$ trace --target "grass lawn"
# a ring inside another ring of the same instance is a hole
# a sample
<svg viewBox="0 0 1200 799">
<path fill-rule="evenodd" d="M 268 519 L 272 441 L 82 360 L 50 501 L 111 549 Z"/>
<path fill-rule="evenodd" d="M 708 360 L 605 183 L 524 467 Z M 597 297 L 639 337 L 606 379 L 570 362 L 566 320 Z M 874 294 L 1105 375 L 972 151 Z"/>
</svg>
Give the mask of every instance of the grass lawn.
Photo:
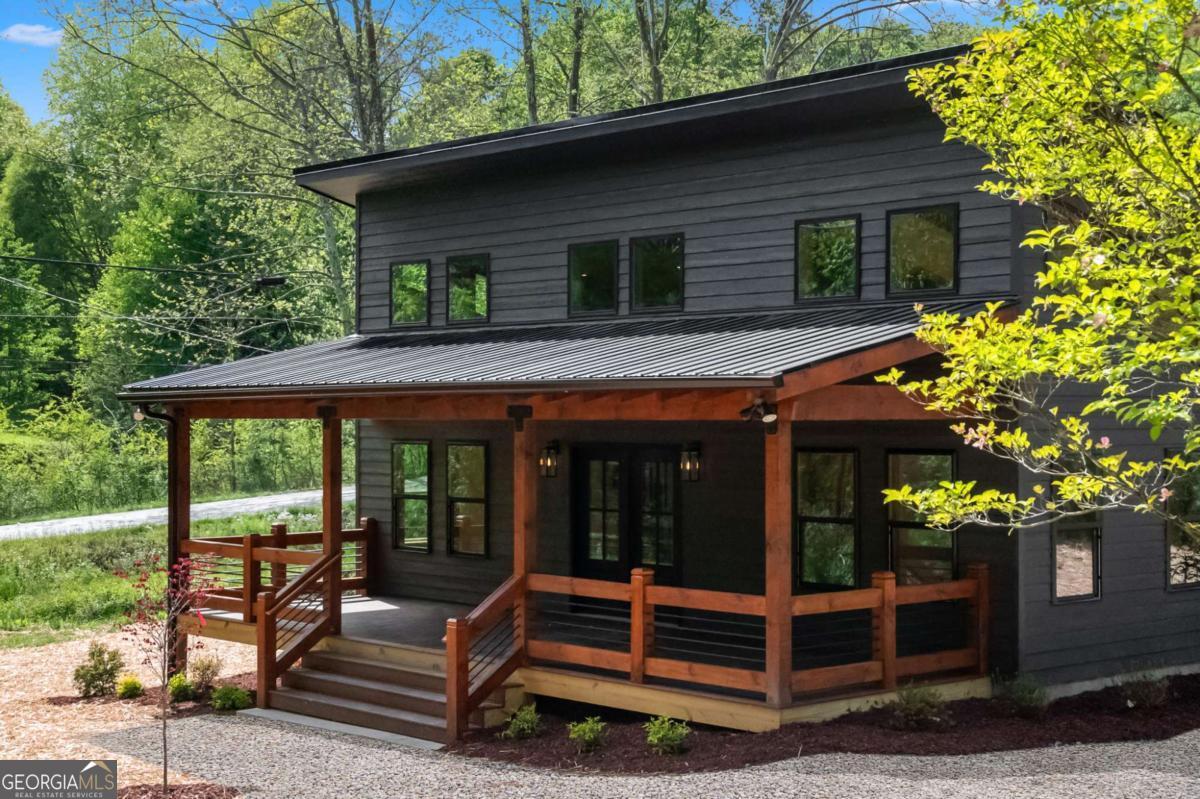
<svg viewBox="0 0 1200 799">
<path fill-rule="evenodd" d="M 121 622 L 135 595 L 127 581 L 115 576 L 116 571 L 133 571 L 135 562 L 156 554 L 165 555 L 166 525 L 147 525 L 93 533 L 0 542 L 0 649 L 38 645 L 68 638 L 89 630 L 110 629 Z M 235 535 L 269 531 L 270 524 L 280 519 L 279 511 L 192 522 L 192 537 Z M 290 508 L 285 519 L 293 532 L 320 528 L 320 507 Z M 353 503 L 347 503 L 346 516 L 353 518 Z"/>
</svg>

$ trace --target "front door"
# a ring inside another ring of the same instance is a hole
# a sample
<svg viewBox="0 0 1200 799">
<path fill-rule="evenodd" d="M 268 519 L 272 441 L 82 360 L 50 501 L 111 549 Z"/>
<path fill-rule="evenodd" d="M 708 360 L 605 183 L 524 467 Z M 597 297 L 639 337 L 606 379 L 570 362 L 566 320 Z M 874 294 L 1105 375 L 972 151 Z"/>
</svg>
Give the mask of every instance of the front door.
<svg viewBox="0 0 1200 799">
<path fill-rule="evenodd" d="M 679 537 L 678 508 L 679 450 L 667 447 L 614 445 L 577 447 L 572 455 L 573 525 L 573 558 L 575 575 L 588 578 L 628 581 L 631 569 L 640 566 L 654 569 L 657 584 L 678 583 Z"/>
</svg>

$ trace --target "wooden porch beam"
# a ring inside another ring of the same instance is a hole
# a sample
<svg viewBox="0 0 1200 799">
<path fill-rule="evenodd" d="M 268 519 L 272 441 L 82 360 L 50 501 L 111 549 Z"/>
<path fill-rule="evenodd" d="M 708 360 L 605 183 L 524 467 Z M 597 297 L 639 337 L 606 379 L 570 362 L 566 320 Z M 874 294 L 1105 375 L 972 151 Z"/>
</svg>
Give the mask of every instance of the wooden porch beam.
<svg viewBox="0 0 1200 799">
<path fill-rule="evenodd" d="M 776 391 L 776 397 L 780 400 L 797 396 L 932 354 L 934 350 L 913 336 L 905 338 L 841 357 L 784 375 L 782 386 Z"/>
<path fill-rule="evenodd" d="M 783 402 L 777 409 L 779 417 L 776 431 L 765 433 L 764 490 L 765 605 L 766 689 L 767 703 L 773 707 L 785 707 L 791 704 L 792 664 L 792 630 L 793 534 L 792 515 L 793 457 L 791 403 Z"/>
<path fill-rule="evenodd" d="M 895 388 L 887 385 L 834 385 L 803 394 L 795 399 L 793 421 L 852 421 L 925 420 L 946 418 L 939 413 L 928 411 L 920 404 L 908 398 Z"/>
</svg>

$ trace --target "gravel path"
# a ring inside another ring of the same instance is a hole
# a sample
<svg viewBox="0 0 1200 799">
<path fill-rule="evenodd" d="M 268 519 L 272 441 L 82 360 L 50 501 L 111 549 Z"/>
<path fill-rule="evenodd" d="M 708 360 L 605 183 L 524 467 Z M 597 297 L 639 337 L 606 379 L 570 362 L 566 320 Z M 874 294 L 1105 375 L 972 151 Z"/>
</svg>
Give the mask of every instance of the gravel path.
<svg viewBox="0 0 1200 799">
<path fill-rule="evenodd" d="M 164 507 L 122 512 L 12 524 L 0 526 L 0 541 L 27 538 L 84 533 L 150 524 L 166 524 L 168 510 Z M 191 519 L 214 519 L 304 506 L 319 505 L 321 500 L 321 489 L 264 496 L 242 498 L 194 504 L 191 509 Z M 352 502 L 355 498 L 355 486 L 343 486 L 343 502 Z"/>
<path fill-rule="evenodd" d="M 175 767 L 193 779 L 229 785 L 262 799 L 395 799 L 575 797 L 590 799 L 672 799 L 790 797 L 829 799 L 903 796 L 909 799 L 1191 799 L 1200 796 L 1200 731 L 1165 741 L 1127 744 L 1077 745 L 1048 749 L 957 757 L 826 755 L 800 758 L 738 771 L 668 776 L 607 776 L 546 772 L 434 752 L 418 751 L 360 738 L 245 717 L 196 717 L 175 722 L 172 735 Z M 151 760 L 156 746 L 155 730 L 146 726 L 90 737 L 99 747 Z"/>
</svg>

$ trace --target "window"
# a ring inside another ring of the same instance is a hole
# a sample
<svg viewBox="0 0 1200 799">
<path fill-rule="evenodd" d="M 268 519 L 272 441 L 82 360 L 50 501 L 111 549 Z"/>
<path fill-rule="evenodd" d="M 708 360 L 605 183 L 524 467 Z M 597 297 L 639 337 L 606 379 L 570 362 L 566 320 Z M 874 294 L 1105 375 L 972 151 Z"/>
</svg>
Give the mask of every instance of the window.
<svg viewBox="0 0 1200 799">
<path fill-rule="evenodd" d="M 888 503 L 888 508 L 893 568 L 899 584 L 918 584 L 948 581 L 954 579 L 955 565 L 955 538 L 952 532 L 929 528 L 922 518 L 909 509 L 895 503 Z M 888 486 L 896 489 L 907 484 L 917 489 L 935 487 L 941 482 L 953 480 L 954 473 L 954 454 L 947 452 L 899 452 L 888 454 Z"/>
<path fill-rule="evenodd" d="M 797 222 L 796 227 L 795 258 L 796 262 L 796 299 L 851 296 L 857 293 L 859 262 L 859 217 L 843 218 Z"/>
<path fill-rule="evenodd" d="M 487 446 L 483 443 L 448 443 L 447 448 L 447 515 L 449 550 L 456 554 L 486 555 L 488 550 L 487 521 Z"/>
<path fill-rule="evenodd" d="M 423 441 L 399 441 L 392 444 L 392 505 L 393 548 L 427 552 L 432 552 L 429 485 L 430 465 L 430 444 Z"/>
<path fill-rule="evenodd" d="M 429 303 L 429 261 L 424 261 L 392 263 L 390 269 L 391 325 L 427 324 Z"/>
<path fill-rule="evenodd" d="M 659 236 L 631 239 L 630 246 L 632 278 L 632 305 L 635 310 L 647 310 L 683 307 L 684 238 L 682 233 Z"/>
<path fill-rule="evenodd" d="M 1200 524 L 1194 524 L 1190 527 L 1176 522 L 1169 522 L 1167 528 L 1167 558 L 1168 586 L 1172 588 L 1200 587 Z M 1200 474 L 1190 472 L 1177 479 L 1172 487 L 1173 494 L 1170 500 L 1170 511 L 1186 522 L 1200 523 Z"/>
<path fill-rule="evenodd" d="M 958 209 L 956 204 L 889 212 L 887 221 L 889 292 L 896 293 L 942 290 L 951 290 L 955 287 L 958 229 Z"/>
<path fill-rule="evenodd" d="M 1100 540 L 1100 523 L 1098 514 L 1094 512 L 1080 516 L 1063 519 L 1055 523 L 1052 531 L 1054 563 L 1054 600 L 1058 602 L 1091 599 L 1099 596 L 1100 572 L 1099 544 Z"/>
<path fill-rule="evenodd" d="M 674 544 L 675 540 L 675 483 L 679 473 L 678 459 L 660 459 L 648 458 L 642 461 L 642 482 L 640 493 L 640 517 L 638 521 L 641 534 L 641 565 L 670 568 L 675 564 Z"/>
<path fill-rule="evenodd" d="M 829 586 L 854 586 L 856 579 L 855 567 L 856 497 L 856 455 L 852 452 L 799 450 L 796 454 L 796 473 L 797 553 L 799 561 L 796 573 L 801 583 Z"/>
<path fill-rule="evenodd" d="M 587 509 L 588 514 L 587 537 L 587 548 L 588 558 L 596 561 L 617 562 L 620 557 L 620 547 L 622 494 L 621 461 L 614 459 L 597 459 L 588 460 Z"/>
<path fill-rule="evenodd" d="M 618 241 L 609 241 L 570 245 L 568 249 L 569 295 L 570 313 L 577 314 L 617 311 Z"/>
<path fill-rule="evenodd" d="M 465 322 L 487 320 L 489 313 L 489 272 L 490 262 L 488 254 L 453 256 L 447 258 L 448 286 L 448 317 L 450 322 Z"/>
</svg>

